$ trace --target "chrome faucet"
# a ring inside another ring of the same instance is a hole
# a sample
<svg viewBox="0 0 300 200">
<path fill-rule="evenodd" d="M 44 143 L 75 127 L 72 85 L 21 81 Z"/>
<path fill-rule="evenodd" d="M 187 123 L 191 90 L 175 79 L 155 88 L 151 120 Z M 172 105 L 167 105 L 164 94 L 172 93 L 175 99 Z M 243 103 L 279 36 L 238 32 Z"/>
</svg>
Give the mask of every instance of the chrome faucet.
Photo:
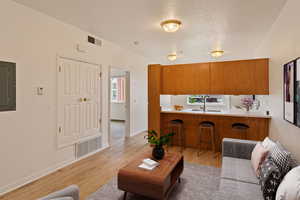
<svg viewBox="0 0 300 200">
<path fill-rule="evenodd" d="M 260 110 L 259 109 L 261 105 L 261 104 L 260 100 L 256 99 L 255 98 L 254 105 L 256 110 Z"/>
<path fill-rule="evenodd" d="M 210 96 L 207 95 L 205 95 L 203 96 L 204 102 L 203 106 L 200 106 L 200 109 L 202 109 L 204 113 L 205 111 L 206 113 L 206 99 Z"/>
</svg>

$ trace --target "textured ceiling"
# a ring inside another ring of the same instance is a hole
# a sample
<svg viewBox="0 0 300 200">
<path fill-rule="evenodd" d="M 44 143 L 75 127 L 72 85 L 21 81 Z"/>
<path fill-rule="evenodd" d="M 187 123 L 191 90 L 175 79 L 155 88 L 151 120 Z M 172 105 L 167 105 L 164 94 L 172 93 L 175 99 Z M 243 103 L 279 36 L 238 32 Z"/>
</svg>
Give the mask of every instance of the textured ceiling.
<svg viewBox="0 0 300 200">
<path fill-rule="evenodd" d="M 129 49 L 152 59 L 157 62 L 163 63 L 167 63 L 166 55 L 176 51 L 180 54 L 177 62 L 199 62 L 211 60 L 209 51 L 218 48 L 225 50 L 225 54 L 220 60 L 225 60 L 245 58 L 251 58 L 253 53 L 269 30 L 279 14 L 284 5 L 287 0 L 171 0 L 72 0 L 13 0 L 54 17 L 60 20 L 78 27 L 104 39 L 112 41 L 125 48 Z M 171 18 L 180 19 L 183 23 L 182 29 L 175 33 L 166 33 L 162 31 L 159 25 L 161 21 Z M 139 41 L 139 45 L 133 45 L 134 41 Z"/>
</svg>

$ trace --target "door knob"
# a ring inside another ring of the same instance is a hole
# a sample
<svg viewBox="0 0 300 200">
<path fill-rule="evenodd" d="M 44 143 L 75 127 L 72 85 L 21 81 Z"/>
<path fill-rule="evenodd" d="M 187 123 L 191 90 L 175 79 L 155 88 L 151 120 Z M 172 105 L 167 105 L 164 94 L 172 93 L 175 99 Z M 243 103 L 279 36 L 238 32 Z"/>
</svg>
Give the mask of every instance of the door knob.
<svg viewBox="0 0 300 200">
<path fill-rule="evenodd" d="M 81 102 L 86 102 L 91 100 L 88 98 L 79 98 L 80 103 Z"/>
<path fill-rule="evenodd" d="M 84 98 L 84 102 L 90 101 L 90 99 L 88 98 Z"/>
</svg>

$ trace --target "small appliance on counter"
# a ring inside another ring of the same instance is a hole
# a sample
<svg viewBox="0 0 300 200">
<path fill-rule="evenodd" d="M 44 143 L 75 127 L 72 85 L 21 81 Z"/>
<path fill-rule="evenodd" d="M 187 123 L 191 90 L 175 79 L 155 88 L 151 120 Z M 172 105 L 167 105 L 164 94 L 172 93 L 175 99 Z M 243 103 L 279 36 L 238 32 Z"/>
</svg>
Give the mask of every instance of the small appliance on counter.
<svg viewBox="0 0 300 200">
<path fill-rule="evenodd" d="M 180 105 L 174 105 L 174 109 L 177 111 L 182 111 L 184 107 Z"/>
</svg>

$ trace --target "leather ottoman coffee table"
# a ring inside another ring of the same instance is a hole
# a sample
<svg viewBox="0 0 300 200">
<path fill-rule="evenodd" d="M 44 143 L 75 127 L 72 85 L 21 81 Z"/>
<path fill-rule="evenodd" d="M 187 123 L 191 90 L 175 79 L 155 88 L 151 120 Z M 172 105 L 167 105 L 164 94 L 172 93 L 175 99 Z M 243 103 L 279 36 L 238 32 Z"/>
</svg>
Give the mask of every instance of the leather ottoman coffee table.
<svg viewBox="0 0 300 200">
<path fill-rule="evenodd" d="M 128 192 L 140 195 L 154 199 L 165 200 L 167 199 L 170 193 L 177 182 L 177 180 L 180 184 L 180 175 L 182 174 L 184 167 L 184 163 L 183 156 L 179 153 L 167 153 L 163 159 L 159 161 L 160 165 L 151 171 L 145 170 L 137 167 L 142 163 L 142 159 L 148 158 L 152 158 L 151 152 L 147 152 L 139 155 L 131 162 L 126 166 L 120 169 L 118 173 L 118 189 L 125 191 L 124 196 L 124 200 L 125 200 Z"/>
</svg>

